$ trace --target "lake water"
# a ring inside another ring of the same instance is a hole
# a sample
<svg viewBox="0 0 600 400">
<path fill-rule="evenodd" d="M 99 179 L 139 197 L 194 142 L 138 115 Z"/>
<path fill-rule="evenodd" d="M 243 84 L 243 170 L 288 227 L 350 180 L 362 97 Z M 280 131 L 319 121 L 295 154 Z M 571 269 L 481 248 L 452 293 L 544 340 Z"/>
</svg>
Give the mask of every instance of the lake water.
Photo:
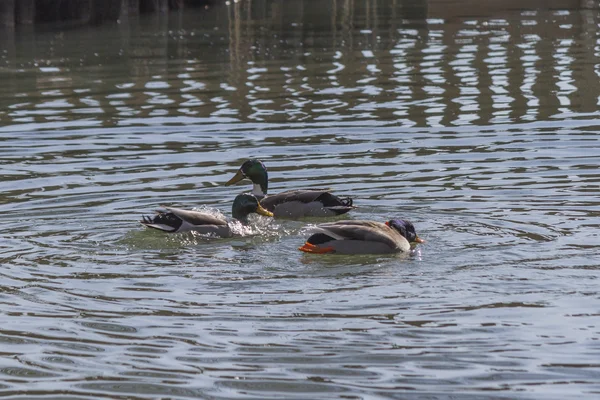
<svg viewBox="0 0 600 400">
<path fill-rule="evenodd" d="M 150 15 L 95 27 L 22 27 L 0 35 L 0 207 L 2 226 L 0 245 L 0 395 L 14 398 L 73 399 L 579 399 L 600 397 L 600 145 L 598 8 L 573 9 L 557 0 L 552 10 L 476 9 L 483 3 L 431 1 L 428 6 L 398 1 L 241 1 L 164 16 Z M 213 241 L 189 234 L 165 236 L 140 226 L 138 220 L 162 204 L 230 213 L 232 199 L 251 185 L 222 186 L 248 157 L 260 157 L 269 168 L 271 193 L 301 187 L 331 187 L 339 195 L 351 195 L 359 209 L 345 217 L 383 221 L 393 217 L 409 217 L 427 242 L 410 256 L 315 257 L 298 251 L 314 221 L 256 221 L 258 235 Z"/>
</svg>

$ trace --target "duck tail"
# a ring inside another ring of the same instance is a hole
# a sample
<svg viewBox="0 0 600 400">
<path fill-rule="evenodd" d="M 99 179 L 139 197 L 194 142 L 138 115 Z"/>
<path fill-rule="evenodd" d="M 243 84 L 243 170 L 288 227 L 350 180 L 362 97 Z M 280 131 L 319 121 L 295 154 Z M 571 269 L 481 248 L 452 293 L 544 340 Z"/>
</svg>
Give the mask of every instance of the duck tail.
<svg viewBox="0 0 600 400">
<path fill-rule="evenodd" d="M 342 206 L 346 207 L 355 208 L 357 207 L 353 206 L 353 199 L 350 197 L 346 197 L 344 198 L 340 198 L 341 202 L 342 202 Z"/>
<path fill-rule="evenodd" d="M 178 228 L 177 221 L 171 218 L 165 213 L 158 212 L 156 216 L 152 217 L 144 215 L 142 216 L 142 220 L 138 221 L 144 226 L 162 231 L 171 233 L 177 231 Z"/>
<path fill-rule="evenodd" d="M 337 205 L 329 206 L 326 208 L 336 213 L 336 215 L 341 215 L 346 213 L 352 210 L 357 208 L 357 207 L 353 205 L 353 199 L 349 197 L 346 197 L 342 198 L 338 198 L 339 202 L 339 204 Z"/>
</svg>

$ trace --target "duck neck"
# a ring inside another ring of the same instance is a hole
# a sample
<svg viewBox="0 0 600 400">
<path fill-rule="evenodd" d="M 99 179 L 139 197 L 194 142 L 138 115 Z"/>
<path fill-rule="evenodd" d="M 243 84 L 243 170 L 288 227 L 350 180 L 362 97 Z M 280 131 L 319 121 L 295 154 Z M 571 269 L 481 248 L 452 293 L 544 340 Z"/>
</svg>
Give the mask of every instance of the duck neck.
<svg viewBox="0 0 600 400">
<path fill-rule="evenodd" d="M 266 195 L 266 187 L 263 188 L 263 185 L 257 183 L 253 183 L 253 187 L 252 194 L 260 200 L 260 199 L 265 197 Z"/>
<path fill-rule="evenodd" d="M 248 223 L 248 219 L 249 213 L 248 213 L 244 210 L 235 209 L 233 210 L 232 211 L 232 217 L 242 223 L 242 225 L 247 225 Z"/>
<path fill-rule="evenodd" d="M 268 173 L 264 167 L 258 171 L 253 171 L 246 176 L 253 182 L 253 187 L 252 194 L 259 199 L 266 196 L 268 192 Z"/>
</svg>

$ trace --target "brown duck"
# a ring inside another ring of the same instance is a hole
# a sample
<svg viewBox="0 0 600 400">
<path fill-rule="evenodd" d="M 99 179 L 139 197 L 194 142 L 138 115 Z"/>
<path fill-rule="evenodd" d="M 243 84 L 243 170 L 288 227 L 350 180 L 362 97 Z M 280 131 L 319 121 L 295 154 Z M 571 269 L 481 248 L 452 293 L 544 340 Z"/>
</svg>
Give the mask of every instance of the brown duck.
<svg viewBox="0 0 600 400">
<path fill-rule="evenodd" d="M 218 237 L 232 237 L 234 234 L 227 220 L 210 214 L 201 212 L 168 207 L 163 207 L 163 209 L 157 211 L 155 216 L 143 216 L 140 223 L 148 227 L 169 233 L 196 232 L 203 234 L 211 234 Z M 256 197 L 250 194 L 240 194 L 234 200 L 232 207 L 232 217 L 238 220 L 243 224 L 247 224 L 249 214 L 253 213 L 257 213 L 261 215 L 272 217 L 272 213 L 264 209 L 259 203 Z"/>
<path fill-rule="evenodd" d="M 244 162 L 233 178 L 224 184 L 228 186 L 240 181 L 245 178 L 251 179 L 253 186 L 252 194 L 258 198 L 262 207 L 269 211 L 273 212 L 275 217 L 295 218 L 308 217 L 329 217 L 344 214 L 355 208 L 352 203 L 352 199 L 348 197 L 341 198 L 330 193 L 330 189 L 304 189 L 287 191 L 273 195 L 267 195 L 268 187 L 268 175 L 266 167 L 260 160 L 255 159 L 251 159 Z"/>
<path fill-rule="evenodd" d="M 411 250 L 411 245 L 425 242 L 416 233 L 414 226 L 410 221 L 395 219 L 384 223 L 364 220 L 349 220 L 317 225 L 314 229 L 315 233 L 310 236 L 304 245 L 298 249 L 304 252 L 322 254 L 326 253 L 345 254 L 376 254 L 407 253 Z"/>
</svg>

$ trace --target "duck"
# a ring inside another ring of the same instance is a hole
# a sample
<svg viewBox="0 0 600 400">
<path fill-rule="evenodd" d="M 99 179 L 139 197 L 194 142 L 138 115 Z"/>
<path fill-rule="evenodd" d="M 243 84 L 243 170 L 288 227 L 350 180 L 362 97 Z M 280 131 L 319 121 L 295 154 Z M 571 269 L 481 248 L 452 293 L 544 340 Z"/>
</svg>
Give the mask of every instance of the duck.
<svg viewBox="0 0 600 400">
<path fill-rule="evenodd" d="M 273 213 L 275 217 L 295 219 L 305 217 L 331 217 L 344 214 L 355 208 L 350 197 L 339 197 L 332 194 L 330 189 L 307 189 L 291 190 L 268 196 L 268 174 L 267 169 L 263 162 L 257 159 L 249 159 L 243 163 L 236 173 L 224 186 L 229 186 L 247 178 L 251 180 L 253 184 L 252 194 L 259 199 L 261 206 Z"/>
<path fill-rule="evenodd" d="M 328 253 L 337 254 L 378 254 L 409 253 L 412 246 L 418 243 L 424 243 L 424 240 L 418 237 L 414 226 L 410 221 L 401 219 L 393 219 L 384 223 L 366 220 L 349 220 L 320 224 L 313 228 L 313 233 L 299 250 L 307 253 L 324 254 Z"/>
<path fill-rule="evenodd" d="M 233 232 L 230 225 L 226 219 L 215 216 L 208 213 L 169 207 L 163 207 L 157 211 L 155 216 L 142 216 L 141 224 L 154 229 L 168 233 L 197 232 L 203 234 L 210 234 L 222 238 L 228 238 L 234 236 Z M 239 194 L 234 200 L 232 207 L 232 217 L 245 225 L 248 224 L 248 218 L 249 214 L 254 213 L 269 217 L 274 217 L 272 213 L 262 207 L 256 197 L 250 194 Z"/>
</svg>

